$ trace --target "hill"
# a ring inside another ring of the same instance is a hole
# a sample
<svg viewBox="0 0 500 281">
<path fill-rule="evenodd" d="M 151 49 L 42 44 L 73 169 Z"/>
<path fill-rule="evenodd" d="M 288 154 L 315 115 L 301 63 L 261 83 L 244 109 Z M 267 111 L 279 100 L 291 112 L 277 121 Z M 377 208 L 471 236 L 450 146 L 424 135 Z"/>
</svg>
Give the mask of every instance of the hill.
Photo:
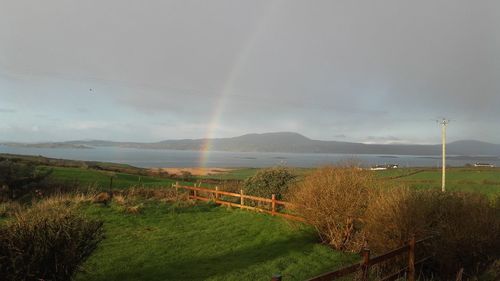
<svg viewBox="0 0 500 281">
<path fill-rule="evenodd" d="M 289 132 L 273 132 L 275 133 L 250 134 L 229 138 L 201 139 L 190 139 L 168 140 L 150 143 L 128 142 L 119 142 L 95 140 L 87 141 L 74 141 L 50 143 L 25 144 L 9 143 L 3 143 L 7 145 L 19 145 L 37 147 L 64 147 L 83 148 L 107 146 L 133 148 L 183 150 L 202 150 L 208 141 L 211 145 L 210 149 L 220 151 L 247 152 L 276 152 L 299 153 L 330 153 L 363 154 L 416 155 L 439 155 L 441 151 L 441 145 L 396 144 L 368 144 L 349 142 L 314 140 L 297 133 Z M 474 156 L 483 155 L 496 156 L 500 155 L 500 145 L 474 140 L 462 140 L 447 144 L 447 154 L 456 155 Z"/>
</svg>

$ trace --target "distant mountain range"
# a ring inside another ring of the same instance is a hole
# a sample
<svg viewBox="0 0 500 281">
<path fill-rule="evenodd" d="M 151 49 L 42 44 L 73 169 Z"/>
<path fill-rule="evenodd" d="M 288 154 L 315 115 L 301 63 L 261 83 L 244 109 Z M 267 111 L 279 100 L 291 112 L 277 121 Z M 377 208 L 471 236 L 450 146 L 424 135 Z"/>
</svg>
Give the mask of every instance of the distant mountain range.
<svg viewBox="0 0 500 281">
<path fill-rule="evenodd" d="M 217 138 L 209 140 L 212 150 L 240 152 L 276 152 L 299 153 L 335 153 L 358 154 L 416 155 L 439 155 L 441 151 L 441 145 L 392 144 L 368 144 L 348 142 L 313 140 L 297 133 L 289 132 L 277 132 L 275 133 L 250 134 L 229 138 Z M 59 142 L 28 144 L 24 143 L 2 143 L 5 145 L 14 146 L 48 148 L 82 148 L 105 147 L 117 147 L 151 149 L 190 150 L 203 150 L 208 139 L 182 139 L 180 140 L 168 140 L 150 143 L 104 141 L 100 140 Z M 473 140 L 463 140 L 447 143 L 447 153 L 451 155 L 457 155 L 476 156 L 481 155 L 500 156 L 500 145 Z"/>
</svg>

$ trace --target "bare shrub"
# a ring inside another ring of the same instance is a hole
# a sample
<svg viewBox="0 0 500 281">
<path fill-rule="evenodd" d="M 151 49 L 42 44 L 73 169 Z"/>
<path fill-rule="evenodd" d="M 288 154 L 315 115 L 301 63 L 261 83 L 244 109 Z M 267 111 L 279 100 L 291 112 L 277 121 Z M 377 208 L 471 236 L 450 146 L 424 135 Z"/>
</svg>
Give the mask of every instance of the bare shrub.
<svg viewBox="0 0 500 281">
<path fill-rule="evenodd" d="M 329 166 L 318 169 L 303 179 L 290 193 L 290 200 L 293 204 L 294 211 L 304 217 L 308 222 L 314 226 L 322 241 L 336 249 L 348 251 L 359 251 L 363 245 L 362 224 L 362 218 L 366 209 L 371 195 L 376 189 L 379 183 L 374 177 L 372 172 L 360 169 L 356 167 L 335 167 Z"/>
<path fill-rule="evenodd" d="M 432 234 L 438 234 L 429 247 L 435 256 L 434 268 L 443 280 L 451 279 L 459 268 L 464 268 L 466 273 L 470 275 L 478 275 L 500 257 L 500 209 L 483 195 L 476 193 L 444 193 L 437 191 L 423 190 L 419 191 L 406 189 L 390 189 L 383 193 L 371 202 L 365 217 L 365 230 L 371 249 L 379 253 L 390 250 L 402 245 L 414 233 L 419 238 Z"/>
<path fill-rule="evenodd" d="M 17 213 L 15 217 L 0 226 L 0 275 L 3 280 L 70 280 L 81 264 L 92 252 L 103 237 L 102 222 L 88 219 L 77 213 L 74 206 L 64 201 L 54 199 L 34 206 L 24 211 Z"/>
<path fill-rule="evenodd" d="M 363 219 L 365 223 L 365 233 L 371 250 L 379 253 L 399 247 L 406 243 L 414 233 L 417 238 L 422 238 L 434 233 L 431 229 L 429 219 L 435 215 L 437 201 L 429 200 L 429 193 L 421 192 L 417 192 L 404 187 L 395 187 L 393 188 L 387 188 L 380 192 L 377 196 L 373 197 L 366 211 Z"/>
</svg>

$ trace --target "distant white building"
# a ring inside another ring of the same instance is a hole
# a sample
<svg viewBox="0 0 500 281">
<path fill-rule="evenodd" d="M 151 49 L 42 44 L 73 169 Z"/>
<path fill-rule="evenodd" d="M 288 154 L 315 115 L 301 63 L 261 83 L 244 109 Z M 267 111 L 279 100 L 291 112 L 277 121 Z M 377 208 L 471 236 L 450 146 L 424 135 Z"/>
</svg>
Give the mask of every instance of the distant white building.
<svg viewBox="0 0 500 281">
<path fill-rule="evenodd" d="M 399 165 L 397 164 L 388 164 L 386 165 L 376 165 L 370 168 L 370 170 L 371 170 L 375 171 L 380 170 L 395 169 L 399 167 Z"/>
<path fill-rule="evenodd" d="M 490 168 L 494 167 L 494 164 L 486 163 L 476 163 L 475 162 L 474 167 L 492 167 Z"/>
</svg>

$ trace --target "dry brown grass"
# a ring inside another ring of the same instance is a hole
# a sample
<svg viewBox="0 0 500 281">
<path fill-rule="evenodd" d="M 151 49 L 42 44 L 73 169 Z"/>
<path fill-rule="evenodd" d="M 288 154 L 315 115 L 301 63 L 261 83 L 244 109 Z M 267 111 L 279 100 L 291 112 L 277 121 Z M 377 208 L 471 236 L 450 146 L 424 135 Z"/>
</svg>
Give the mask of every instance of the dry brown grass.
<svg viewBox="0 0 500 281">
<path fill-rule="evenodd" d="M 128 189 L 113 192 L 112 201 L 112 206 L 122 212 L 129 214 L 140 214 L 144 207 L 144 203 L 148 201 L 158 201 L 166 203 L 174 203 L 178 205 L 187 206 L 193 205 L 194 201 L 189 199 L 187 193 L 182 191 L 176 192 L 175 188 L 165 188 L 157 189 L 139 188 L 136 187 Z"/>
<path fill-rule="evenodd" d="M 122 206 L 126 204 L 126 197 L 124 195 L 120 194 L 117 194 L 113 196 L 113 202 L 117 204 Z"/>
<path fill-rule="evenodd" d="M 134 206 L 129 206 L 125 208 L 125 211 L 130 214 L 138 214 L 142 212 L 140 211 L 142 211 L 144 207 L 143 208 L 143 204 L 139 204 Z"/>
<path fill-rule="evenodd" d="M 363 247 L 362 220 L 369 201 L 380 184 L 374 177 L 372 172 L 359 169 L 356 167 L 337 167 L 327 166 L 319 169 L 307 176 L 296 186 L 292 190 L 289 195 L 290 200 L 294 205 L 293 209 L 307 220 L 307 222 L 314 226 L 322 241 L 336 249 L 347 251 L 358 251 Z"/>
<path fill-rule="evenodd" d="M 6 201 L 8 202 L 4 202 L 0 203 L 0 217 L 9 217 L 19 212 L 25 208 L 18 202 L 16 201 Z"/>
<path fill-rule="evenodd" d="M 102 204 L 106 206 L 109 204 L 112 199 L 112 194 L 109 192 L 99 192 L 93 199 L 93 203 L 98 203 Z"/>
</svg>

